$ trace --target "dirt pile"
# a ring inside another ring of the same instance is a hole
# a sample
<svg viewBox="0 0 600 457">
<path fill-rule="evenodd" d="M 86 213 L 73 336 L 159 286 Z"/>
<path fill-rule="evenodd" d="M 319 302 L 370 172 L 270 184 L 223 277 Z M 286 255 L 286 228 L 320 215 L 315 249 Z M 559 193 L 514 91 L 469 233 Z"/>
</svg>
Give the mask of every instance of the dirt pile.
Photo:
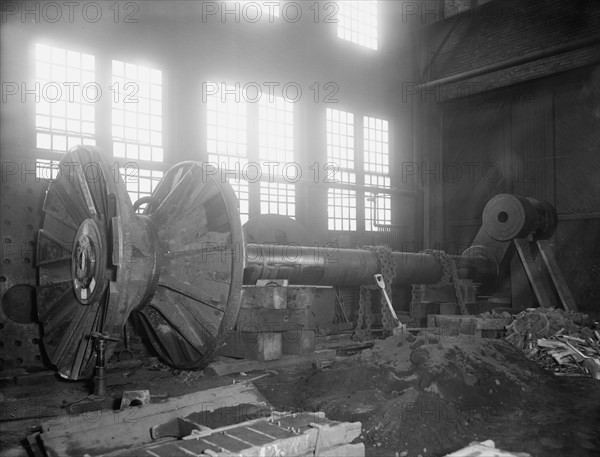
<svg viewBox="0 0 600 457">
<path fill-rule="evenodd" d="M 564 455 L 591 456 L 600 454 L 600 383 L 590 379 L 568 379 L 556 377 L 526 357 L 523 351 L 502 340 L 476 338 L 468 335 L 442 336 L 431 332 L 417 335 L 396 336 L 375 342 L 373 348 L 338 362 L 329 368 L 299 373 L 283 373 L 274 379 L 265 380 L 261 391 L 278 409 L 319 410 L 334 420 L 362 421 L 363 433 L 361 438 L 368 447 L 367 455 L 413 457 L 443 456 L 472 442 L 493 438 L 502 449 L 515 452 L 528 452 L 537 457 Z"/>
<path fill-rule="evenodd" d="M 499 340 L 478 339 L 462 335 L 441 340 L 434 334 L 422 334 L 416 337 L 409 335 L 397 336 L 376 342 L 374 347 L 336 365 L 331 369 L 318 372 L 306 380 L 306 406 L 322 410 L 339 420 L 360 420 L 364 427 L 365 443 L 409 455 L 442 455 L 460 447 L 472 437 L 472 427 L 511 414 L 518 415 L 533 385 L 537 385 L 546 374 L 526 358 L 521 351 Z"/>
</svg>

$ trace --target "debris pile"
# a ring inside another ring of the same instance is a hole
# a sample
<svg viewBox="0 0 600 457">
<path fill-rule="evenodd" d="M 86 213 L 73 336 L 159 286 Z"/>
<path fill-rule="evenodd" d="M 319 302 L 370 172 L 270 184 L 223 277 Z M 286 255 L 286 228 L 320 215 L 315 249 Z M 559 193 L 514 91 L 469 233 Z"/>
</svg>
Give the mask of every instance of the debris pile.
<svg viewBox="0 0 600 457">
<path fill-rule="evenodd" d="M 524 350 L 527 356 L 549 370 L 560 376 L 587 375 L 600 380 L 600 332 L 591 328 L 592 323 L 586 314 L 558 309 L 550 308 L 530 308 L 518 314 L 513 322 L 507 326 L 506 340 L 517 347 Z"/>
<path fill-rule="evenodd" d="M 278 392 L 287 396 L 280 401 L 293 402 L 296 410 L 323 410 L 329 417 L 342 421 L 360 421 L 363 425 L 361 440 L 369 446 L 406 456 L 441 456 L 461 448 L 465 443 L 485 437 L 491 424 L 511 418 L 517 423 L 521 420 L 534 387 L 540 385 L 540 379 L 550 375 L 526 358 L 523 352 L 501 340 L 476 338 L 468 335 L 444 336 L 429 331 L 415 335 L 398 335 L 375 342 L 373 348 L 326 368 L 317 370 L 305 379 L 288 384 Z M 269 395 L 270 401 L 277 403 L 276 399 Z"/>
</svg>

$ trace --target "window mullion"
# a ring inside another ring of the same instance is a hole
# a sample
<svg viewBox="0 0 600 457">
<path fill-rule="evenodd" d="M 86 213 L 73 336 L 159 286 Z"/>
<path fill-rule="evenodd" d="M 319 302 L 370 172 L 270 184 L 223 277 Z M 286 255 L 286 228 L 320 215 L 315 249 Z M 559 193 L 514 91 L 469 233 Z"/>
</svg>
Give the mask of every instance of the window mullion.
<svg viewBox="0 0 600 457">
<path fill-rule="evenodd" d="M 113 147 L 111 126 L 112 100 L 113 94 L 111 86 L 112 80 L 112 59 L 107 55 L 103 53 L 97 57 L 96 75 L 98 84 L 103 90 L 102 95 L 97 103 L 95 108 L 96 116 L 96 143 L 102 150 L 109 151 L 113 156 Z"/>
<path fill-rule="evenodd" d="M 246 180 L 251 180 L 248 182 L 249 202 L 249 217 L 251 218 L 260 214 L 260 180 L 256 179 L 256 171 L 261 170 L 259 157 L 258 110 L 258 103 L 248 103 L 247 116 L 247 142 L 248 162 L 249 166 L 245 167 L 240 167 L 241 179 Z"/>
<path fill-rule="evenodd" d="M 356 192 L 357 210 L 357 227 L 360 232 L 365 230 L 365 197 L 364 186 L 365 182 L 364 169 L 364 119 L 362 115 L 355 115 L 355 170 L 357 178 L 357 183 L 358 187 Z"/>
</svg>

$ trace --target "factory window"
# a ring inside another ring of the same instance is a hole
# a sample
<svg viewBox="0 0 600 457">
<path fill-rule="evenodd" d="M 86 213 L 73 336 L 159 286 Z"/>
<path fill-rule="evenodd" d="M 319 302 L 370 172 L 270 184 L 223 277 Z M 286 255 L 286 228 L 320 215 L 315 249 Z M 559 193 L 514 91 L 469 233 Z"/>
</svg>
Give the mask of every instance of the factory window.
<svg viewBox="0 0 600 457">
<path fill-rule="evenodd" d="M 389 156 L 389 132 L 388 121 L 366 116 L 363 119 L 363 146 L 364 168 L 364 183 L 367 188 L 365 192 L 365 230 L 370 231 L 377 231 L 379 225 L 391 225 L 391 197 L 389 190 L 391 186 Z"/>
<path fill-rule="evenodd" d="M 329 215 L 328 222 L 328 226 L 329 230 L 346 231 L 355 231 L 357 227 L 356 191 L 352 190 L 336 188 L 330 188 L 328 191 L 328 211 Z"/>
<path fill-rule="evenodd" d="M 35 119 L 37 148 L 54 152 L 65 152 L 74 145 L 81 144 L 95 145 L 95 103 L 100 95 L 95 80 L 95 56 L 61 48 L 37 43 L 35 48 L 36 70 L 36 93 L 40 97 L 36 100 Z M 45 164 L 39 164 L 43 168 Z"/>
<path fill-rule="evenodd" d="M 258 123 L 259 139 L 258 148 L 263 180 L 268 178 L 268 182 L 260 182 L 260 214 L 277 214 L 295 217 L 295 185 L 289 180 L 296 181 L 295 168 L 287 180 L 290 168 L 287 164 L 294 161 L 294 139 L 293 104 L 282 97 L 275 97 L 271 100 L 267 97 L 262 97 L 258 105 Z M 281 179 L 285 182 L 276 182 Z"/>
<path fill-rule="evenodd" d="M 389 156 L 389 124 L 386 120 L 365 116 L 356 116 L 352 113 L 330 109 L 326 110 L 327 155 L 330 183 L 328 199 L 329 230 L 355 230 L 362 225 L 363 216 L 365 231 L 376 231 L 382 226 L 391 225 L 391 184 Z M 358 199 L 364 202 L 364 214 L 356 205 Z M 355 140 L 355 132 L 362 132 L 362 139 Z M 358 188 L 357 184 L 365 184 Z"/>
<path fill-rule="evenodd" d="M 41 179 L 48 181 L 55 180 L 58 176 L 60 171 L 59 166 L 59 161 L 56 160 L 38 159 L 36 161 L 36 178 Z"/>
<path fill-rule="evenodd" d="M 328 179 L 334 183 L 351 184 L 356 183 L 355 162 L 354 115 L 348 112 L 327 108 L 326 113 L 327 129 L 327 167 L 330 171 Z M 337 188 L 330 188 L 328 196 L 328 225 L 330 230 L 356 230 L 356 191 Z"/>
<path fill-rule="evenodd" d="M 327 125 L 327 159 L 332 171 L 331 179 L 343 183 L 356 183 L 355 164 L 355 154 L 354 150 L 355 146 L 354 131 L 354 115 L 347 112 L 328 108 L 326 113 Z"/>
<path fill-rule="evenodd" d="M 239 201 L 242 224 L 246 222 L 249 216 L 249 193 L 248 182 L 242 178 L 248 167 L 247 150 L 247 104 L 240 97 L 235 95 L 235 87 L 227 87 L 227 95 L 207 95 L 207 141 L 208 161 L 222 170 L 222 176 L 227 177 L 230 184 L 236 192 Z"/>
<path fill-rule="evenodd" d="M 274 182 L 260 182 L 260 202 L 261 214 L 277 214 L 291 217 L 295 217 L 295 190 L 293 185 Z"/>
<path fill-rule="evenodd" d="M 146 161 L 163 162 L 162 117 L 162 72 L 151 68 L 113 60 L 112 65 L 112 127 L 113 153 L 115 157 Z"/>
<path fill-rule="evenodd" d="M 338 2 L 339 10 L 338 15 L 337 36 L 343 39 L 371 49 L 378 49 L 378 8 L 377 1 L 373 0 L 345 0 Z"/>
<path fill-rule="evenodd" d="M 113 154 L 115 158 L 128 159 L 119 164 L 122 177 L 133 202 L 151 193 L 162 176 L 162 171 L 140 167 L 139 162 L 163 162 L 162 110 L 162 71 L 113 59 L 111 88 L 112 102 L 112 128 Z"/>
</svg>

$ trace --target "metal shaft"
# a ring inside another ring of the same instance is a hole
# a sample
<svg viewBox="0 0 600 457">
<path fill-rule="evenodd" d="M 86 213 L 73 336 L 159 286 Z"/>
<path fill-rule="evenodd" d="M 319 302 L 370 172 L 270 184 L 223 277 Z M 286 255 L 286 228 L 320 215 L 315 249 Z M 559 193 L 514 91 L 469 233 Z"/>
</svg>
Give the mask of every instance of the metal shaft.
<svg viewBox="0 0 600 457">
<path fill-rule="evenodd" d="M 254 244 L 246 244 L 246 265 L 244 271 L 244 284 L 253 284 L 259 279 L 288 279 L 291 284 L 331 285 L 340 286 L 356 286 L 373 282 L 373 276 L 381 271 L 377 257 L 372 251 L 356 249 L 340 249 L 305 246 Z M 393 284 L 429 284 L 438 282 L 443 275 L 442 267 L 435 257 L 426 253 L 394 252 L 392 255 L 397 267 L 397 273 Z M 497 267 L 495 262 L 483 256 L 452 256 L 457 266 L 459 277 L 472 279 L 477 282 L 488 283 L 496 279 Z"/>
</svg>

